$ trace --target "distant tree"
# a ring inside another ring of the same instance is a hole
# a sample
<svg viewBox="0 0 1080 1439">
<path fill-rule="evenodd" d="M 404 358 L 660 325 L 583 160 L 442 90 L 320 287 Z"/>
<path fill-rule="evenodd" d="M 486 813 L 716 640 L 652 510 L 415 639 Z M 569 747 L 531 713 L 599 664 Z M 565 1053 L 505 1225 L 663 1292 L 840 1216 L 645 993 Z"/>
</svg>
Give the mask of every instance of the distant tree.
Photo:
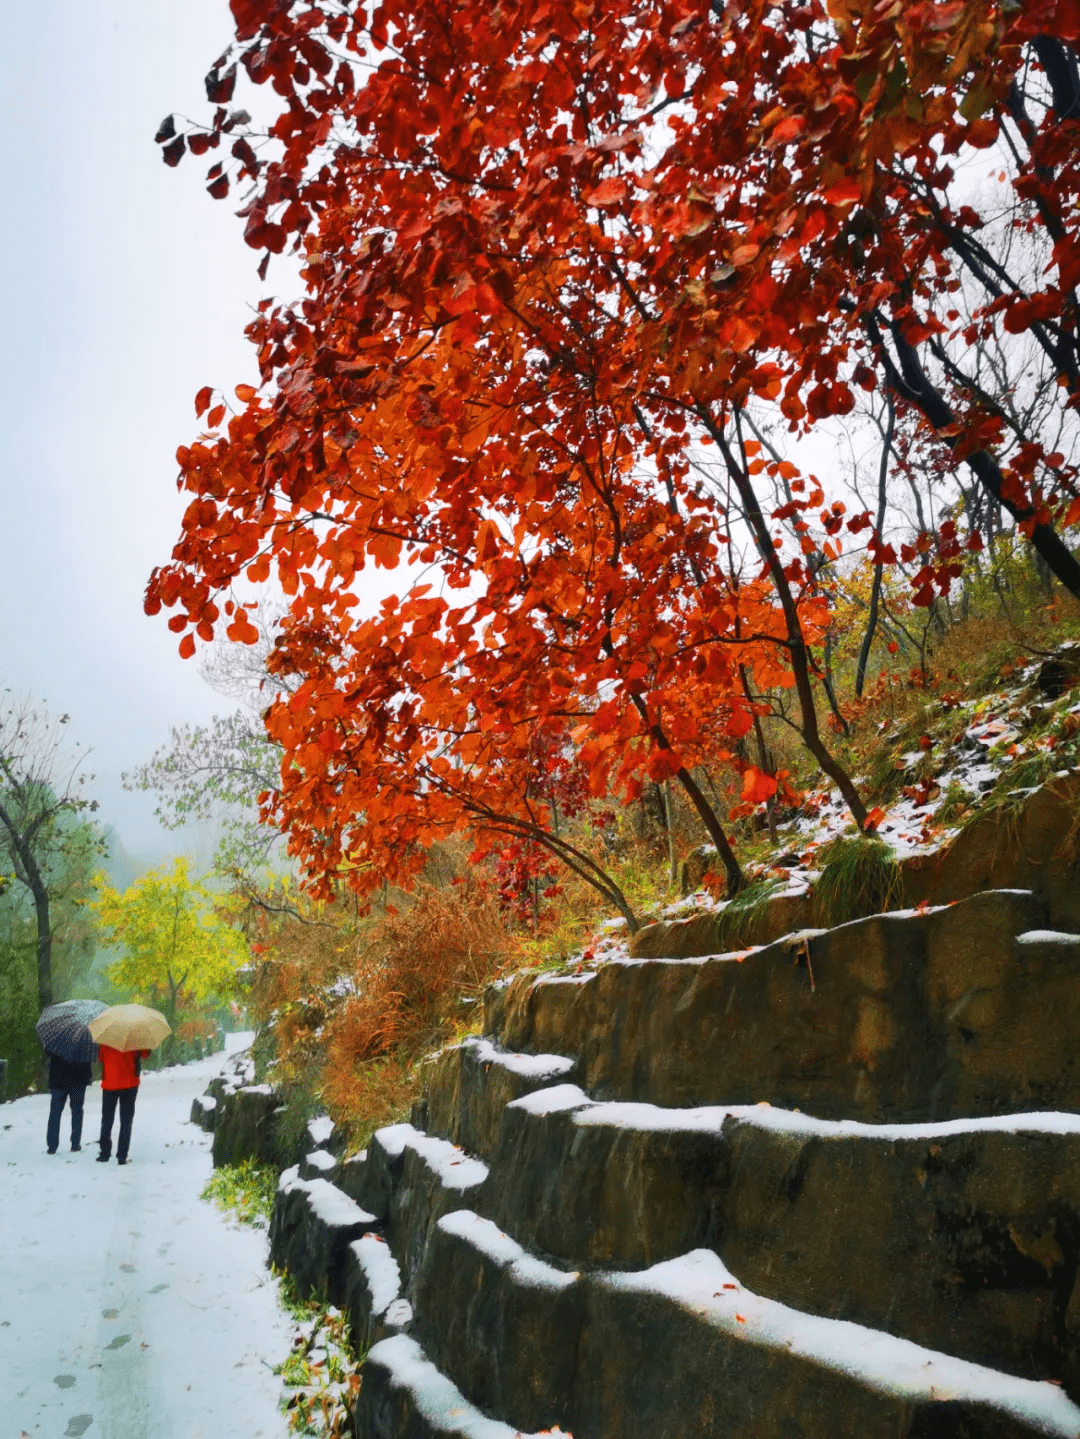
<svg viewBox="0 0 1080 1439">
<path fill-rule="evenodd" d="M 172 727 L 168 743 L 157 750 L 150 760 L 123 775 L 125 789 L 154 792 L 159 802 L 154 814 L 165 827 L 173 830 L 191 822 L 214 821 L 220 828 L 214 863 L 217 870 L 238 880 L 249 879 L 266 865 L 281 835 L 277 828 L 259 823 L 259 794 L 278 789 L 283 750 L 267 736 L 261 713 L 288 684 L 287 678 L 268 675 L 266 666 L 284 610 L 268 601 L 257 615 L 258 642 L 250 646 L 224 642 L 216 644 L 201 668 L 203 676 L 215 691 L 241 701 L 243 707 L 226 716 L 215 715 L 207 725 Z"/>
<path fill-rule="evenodd" d="M 41 1056 L 41 1049 L 34 1028 L 38 1013 L 35 955 L 36 944 L 33 920 L 28 914 L 26 905 L 18 901 L 16 886 L 10 885 L 0 897 L 0 1053 L 8 1062 L 8 1096 L 18 1095 L 30 1084 Z"/>
<path fill-rule="evenodd" d="M 32 895 L 11 877 L 6 884 L 0 883 L 0 1054 L 8 1060 L 9 1096 L 24 1092 L 42 1063 L 42 1051 L 34 1026 L 40 1012 L 37 978 L 37 935 Z M 50 911 L 54 1000 L 62 1000 L 84 992 L 95 951 L 95 930 L 92 916 L 83 901 L 89 896 L 93 874 L 101 861 L 102 840 L 96 826 L 74 815 L 67 817 L 68 834 L 62 855 L 54 856 L 49 869 Z"/>
<path fill-rule="evenodd" d="M 148 762 L 123 775 L 126 788 L 155 792 L 159 801 L 154 814 L 166 828 L 176 829 L 190 822 L 215 820 L 220 829 L 214 864 L 222 873 L 243 874 L 265 865 L 281 832 L 258 822 L 258 795 L 279 785 L 281 749 L 268 739 L 260 717 L 239 709 L 229 716 L 214 716 L 208 725 L 185 725 L 171 729 L 169 742 L 155 753 Z"/>
<path fill-rule="evenodd" d="M 27 700 L 9 700 L 0 705 L 0 872 L 20 884 L 32 899 L 36 927 L 37 997 L 41 1009 L 54 1002 L 52 902 L 68 887 L 75 850 L 103 849 L 104 839 L 88 825 L 73 823 L 81 813 L 96 811 L 98 802 L 87 799 L 84 787 L 91 777 L 82 770 L 86 755 L 67 743 L 68 714 L 55 718 Z"/>
<path fill-rule="evenodd" d="M 219 913 L 220 899 L 189 874 L 187 860 L 178 856 L 170 869 L 164 865 L 145 874 L 121 894 L 99 879 L 98 896 L 91 907 L 97 918 L 102 942 L 123 947 L 124 953 L 106 972 L 114 984 L 161 1006 L 173 1027 L 183 997 L 197 999 L 227 992 L 240 966 L 250 958 L 245 937 Z"/>
</svg>

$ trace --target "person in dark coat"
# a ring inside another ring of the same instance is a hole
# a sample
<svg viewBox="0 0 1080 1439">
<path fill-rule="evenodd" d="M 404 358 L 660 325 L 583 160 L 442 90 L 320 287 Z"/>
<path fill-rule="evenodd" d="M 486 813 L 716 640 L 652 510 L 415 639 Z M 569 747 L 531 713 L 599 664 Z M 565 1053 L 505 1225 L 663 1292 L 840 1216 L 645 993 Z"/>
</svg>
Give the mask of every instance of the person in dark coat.
<svg viewBox="0 0 1080 1439">
<path fill-rule="evenodd" d="M 112 1150 L 112 1126 L 118 1105 L 120 1117 L 117 1151 L 117 1164 L 127 1164 L 135 1104 L 140 1080 L 141 1059 L 148 1056 L 150 1050 L 124 1051 L 102 1044 L 98 1049 L 103 1071 L 102 1088 L 102 1115 L 98 1162 L 109 1162 Z"/>
<path fill-rule="evenodd" d="M 47 1150 L 50 1155 L 56 1153 L 59 1144 L 61 1117 L 66 1102 L 70 1101 L 71 1113 L 71 1151 L 80 1152 L 85 1092 L 92 1079 L 90 1062 L 70 1062 L 56 1054 L 46 1052 L 49 1062 L 49 1085 L 51 1101 L 47 1130 Z"/>
</svg>

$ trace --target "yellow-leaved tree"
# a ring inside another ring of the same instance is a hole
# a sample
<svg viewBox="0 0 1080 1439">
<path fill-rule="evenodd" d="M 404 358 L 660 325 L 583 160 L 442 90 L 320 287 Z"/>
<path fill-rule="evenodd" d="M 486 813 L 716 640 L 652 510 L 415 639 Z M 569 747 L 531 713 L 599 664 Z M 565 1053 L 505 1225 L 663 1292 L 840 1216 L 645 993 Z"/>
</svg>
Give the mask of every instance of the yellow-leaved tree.
<svg viewBox="0 0 1080 1439">
<path fill-rule="evenodd" d="M 244 935 L 219 913 L 221 900 L 190 874 L 186 859 L 177 856 L 170 872 L 167 865 L 146 873 L 121 894 L 107 885 L 104 875 L 97 876 L 98 897 L 92 904 L 103 942 L 123 947 L 124 955 L 107 970 L 110 980 L 160 1008 L 174 1027 L 181 998 L 199 999 L 228 993 L 239 968 L 251 958 Z"/>
</svg>

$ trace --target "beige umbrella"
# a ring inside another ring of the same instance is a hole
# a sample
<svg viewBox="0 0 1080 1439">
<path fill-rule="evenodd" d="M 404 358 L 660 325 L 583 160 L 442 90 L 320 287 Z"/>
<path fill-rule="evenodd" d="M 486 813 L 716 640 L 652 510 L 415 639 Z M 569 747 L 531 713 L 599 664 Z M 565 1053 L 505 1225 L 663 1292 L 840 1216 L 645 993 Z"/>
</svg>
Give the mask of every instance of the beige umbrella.
<svg viewBox="0 0 1080 1439">
<path fill-rule="evenodd" d="M 94 1042 L 124 1051 L 156 1048 L 172 1030 L 160 1011 L 138 1004 L 126 1004 L 108 1007 L 88 1025 Z"/>
</svg>

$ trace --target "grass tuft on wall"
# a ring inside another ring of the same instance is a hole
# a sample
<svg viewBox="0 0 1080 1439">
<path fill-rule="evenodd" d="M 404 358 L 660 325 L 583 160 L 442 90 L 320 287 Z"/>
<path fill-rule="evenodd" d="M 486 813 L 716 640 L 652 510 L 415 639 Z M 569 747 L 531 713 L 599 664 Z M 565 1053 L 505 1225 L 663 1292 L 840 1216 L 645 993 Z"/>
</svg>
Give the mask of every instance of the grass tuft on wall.
<svg viewBox="0 0 1080 1439">
<path fill-rule="evenodd" d="M 814 888 L 815 917 L 820 925 L 826 928 L 900 907 L 903 901 L 902 872 L 891 849 L 884 841 L 868 836 L 840 836 L 823 846 L 817 853 L 822 872 Z"/>
</svg>

